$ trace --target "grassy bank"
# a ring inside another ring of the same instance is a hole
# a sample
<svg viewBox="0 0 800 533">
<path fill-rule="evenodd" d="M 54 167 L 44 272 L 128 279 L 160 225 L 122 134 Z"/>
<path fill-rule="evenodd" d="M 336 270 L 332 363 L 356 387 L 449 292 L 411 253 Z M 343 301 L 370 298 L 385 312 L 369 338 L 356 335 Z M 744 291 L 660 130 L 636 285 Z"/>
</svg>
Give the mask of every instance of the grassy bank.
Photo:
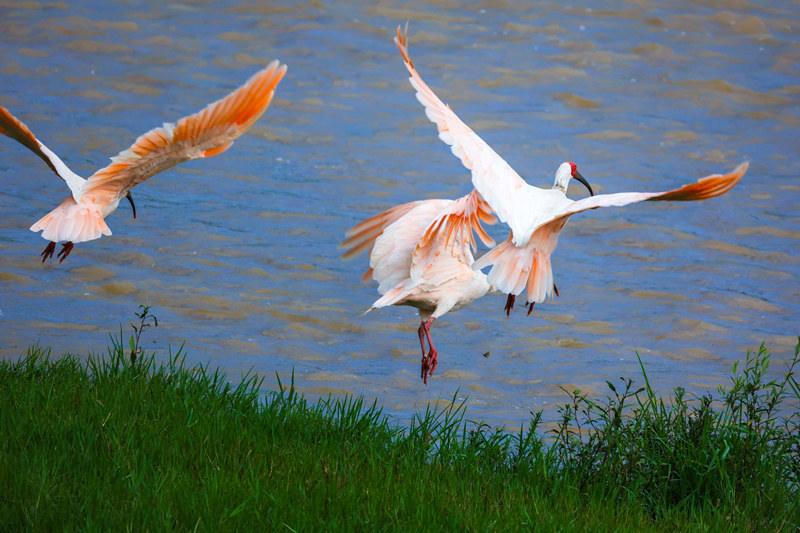
<svg viewBox="0 0 800 533">
<path fill-rule="evenodd" d="M 121 334 L 105 356 L 49 358 L 49 351 L 34 347 L 20 362 L 0 362 L 0 529 L 13 530 L 251 530 L 390 529 L 505 530 L 531 526 L 538 530 L 643 531 L 655 530 L 792 531 L 800 527 L 800 439 L 798 429 L 800 391 L 792 375 L 800 344 L 780 379 L 767 381 L 764 374 L 771 358 L 763 347 L 734 368 L 731 385 L 712 397 L 689 399 L 678 389 L 670 402 L 654 396 L 643 373 L 641 389 L 626 380 L 610 383 L 609 397 L 594 400 L 574 393 L 555 433 L 537 429 L 538 414 L 524 432 L 512 434 L 465 421 L 463 407 L 420 413 L 408 428 L 391 424 L 376 405 L 366 406 L 357 398 L 334 398 L 311 405 L 288 386 L 264 396 L 257 379 L 249 378 L 232 387 L 218 370 L 186 366 L 180 351 L 162 365 L 146 354 L 131 364 L 130 351 L 138 352 L 138 329 L 124 348 Z"/>
</svg>

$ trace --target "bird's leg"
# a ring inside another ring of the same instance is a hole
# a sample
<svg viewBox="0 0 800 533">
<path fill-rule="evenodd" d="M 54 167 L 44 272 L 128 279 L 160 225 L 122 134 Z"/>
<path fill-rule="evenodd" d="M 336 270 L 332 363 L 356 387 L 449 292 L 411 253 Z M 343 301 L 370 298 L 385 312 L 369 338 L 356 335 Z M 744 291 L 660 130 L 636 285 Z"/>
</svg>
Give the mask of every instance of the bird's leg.
<svg viewBox="0 0 800 533">
<path fill-rule="evenodd" d="M 507 315 L 507 317 L 510 316 L 510 313 L 514 306 L 516 296 L 512 294 L 508 294 L 507 297 L 507 301 L 504 309 Z"/>
<path fill-rule="evenodd" d="M 424 360 L 426 356 L 426 351 L 425 342 L 424 344 L 425 334 L 424 323 L 423 321 L 418 329 L 418 333 L 422 352 L 423 362 L 424 364 Z"/>
<path fill-rule="evenodd" d="M 437 356 L 437 352 L 433 345 L 430 332 L 430 327 L 435 318 L 432 317 L 422 322 L 418 331 L 421 345 L 423 353 L 421 365 L 421 377 L 427 386 L 427 376 L 432 374 L 438 363 Z M 427 339 L 429 349 L 426 354 L 424 340 Z"/>
<path fill-rule="evenodd" d="M 51 240 L 44 250 L 40 255 L 42 258 L 42 263 L 44 263 L 47 259 L 52 257 L 55 251 L 55 247 L 56 243 L 52 241 Z"/>
<path fill-rule="evenodd" d="M 533 310 L 535 302 L 531 302 L 527 304 L 528 306 L 528 311 L 526 316 L 530 316 Z"/>
<path fill-rule="evenodd" d="M 435 369 L 438 364 L 438 353 L 435 348 L 432 341 L 430 330 L 432 324 L 435 319 L 436 318 L 432 317 L 425 321 L 426 326 L 425 331 L 429 347 L 428 358 L 428 362 L 430 367 L 429 371 L 429 375 L 432 375 Z"/>
<path fill-rule="evenodd" d="M 65 258 L 69 255 L 74 246 L 72 241 L 68 241 L 62 245 L 62 249 L 57 255 L 60 259 L 59 263 L 62 263 Z"/>
<path fill-rule="evenodd" d="M 427 361 L 427 353 L 425 345 L 425 338 L 426 334 L 425 329 L 425 322 L 422 322 L 418 329 L 418 333 L 422 352 L 421 367 L 421 377 L 427 386 L 427 372 L 428 368 Z"/>
<path fill-rule="evenodd" d="M 136 219 L 136 210 L 135 206 L 134 201 L 130 192 L 131 191 L 129 191 L 126 196 L 132 208 L 133 214 L 133 218 Z"/>
<path fill-rule="evenodd" d="M 553 286 L 555 294 L 558 297 L 560 297 L 560 295 L 557 287 L 555 283 L 554 284 Z"/>
</svg>

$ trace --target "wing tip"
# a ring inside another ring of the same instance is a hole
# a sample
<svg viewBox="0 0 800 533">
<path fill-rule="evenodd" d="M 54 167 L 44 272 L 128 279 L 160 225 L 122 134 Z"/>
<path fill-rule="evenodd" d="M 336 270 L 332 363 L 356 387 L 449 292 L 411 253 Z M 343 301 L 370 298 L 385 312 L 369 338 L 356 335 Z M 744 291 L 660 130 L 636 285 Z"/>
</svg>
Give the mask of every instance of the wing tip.
<svg viewBox="0 0 800 533">
<path fill-rule="evenodd" d="M 412 62 L 408 53 L 408 22 L 406 22 L 404 30 L 402 25 L 398 25 L 397 29 L 397 33 L 395 37 L 394 36 L 394 41 L 405 61 L 410 69 L 414 69 L 414 66 Z"/>
</svg>

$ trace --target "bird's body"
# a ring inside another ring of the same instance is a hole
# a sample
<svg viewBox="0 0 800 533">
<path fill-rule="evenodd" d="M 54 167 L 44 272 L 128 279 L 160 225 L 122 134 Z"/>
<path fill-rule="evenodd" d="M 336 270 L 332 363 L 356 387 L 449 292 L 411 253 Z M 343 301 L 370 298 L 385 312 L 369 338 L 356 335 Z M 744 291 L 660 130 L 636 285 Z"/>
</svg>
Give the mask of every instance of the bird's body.
<svg viewBox="0 0 800 533">
<path fill-rule="evenodd" d="M 477 269 L 492 266 L 488 276 L 489 283 L 508 296 L 506 311 L 513 307 L 515 297 L 526 290 L 528 305 L 543 301 L 557 291 L 554 283 L 550 257 L 557 244 L 559 235 L 570 216 L 581 211 L 607 206 L 621 206 L 643 201 L 681 201 L 700 200 L 724 194 L 739 181 L 747 169 L 747 162 L 725 175 L 714 174 L 672 191 L 656 193 L 625 193 L 594 195 L 589 185 L 578 172 L 574 163 L 568 162 L 562 163 L 556 173 L 554 185 L 550 190 L 529 185 L 486 143 L 453 112 L 450 107 L 443 103 L 418 74 L 408 54 L 407 37 L 398 26 L 395 42 L 402 55 L 418 100 L 424 106 L 426 115 L 437 127 L 440 139 L 450 146 L 451 150 L 471 172 L 473 186 L 500 221 L 506 223 L 511 231 L 507 239 L 478 259 L 473 266 Z M 585 184 L 592 196 L 575 202 L 565 195 L 571 177 Z"/>
<path fill-rule="evenodd" d="M 474 261 L 471 249 L 474 230 L 488 246 L 494 243 L 481 227 L 480 222 L 492 223 L 493 219 L 477 193 L 473 192 L 457 200 L 425 200 L 401 205 L 372 217 L 357 225 L 347 232 L 347 238 L 342 244 L 345 258 L 353 257 L 363 251 L 370 250 L 370 268 L 364 275 L 364 282 L 371 277 L 379 283 L 378 292 L 382 295 L 366 312 L 391 305 L 408 305 L 418 309 L 422 325 L 418 330 L 422 352 L 421 376 L 425 382 L 437 365 L 437 353 L 431 340 L 430 327 L 433 321 L 450 311 L 459 309 L 492 290 L 484 273 L 471 267 Z M 426 339 L 430 348 L 425 348 Z"/>
<path fill-rule="evenodd" d="M 68 255 L 74 243 L 89 241 L 112 233 L 104 219 L 115 211 L 122 199 L 126 197 L 134 204 L 129 190 L 155 174 L 188 160 L 216 155 L 224 151 L 262 115 L 271 102 L 275 88 L 285 74 L 286 66 L 273 61 L 269 66 L 253 75 L 245 84 L 225 97 L 207 106 L 201 111 L 172 123 L 166 123 L 140 136 L 131 147 L 112 158 L 112 163 L 85 179 L 72 172 L 61 159 L 37 139 L 25 125 L 4 108 L 0 106 L 0 132 L 20 142 L 36 154 L 60 177 L 65 181 L 71 193 L 61 204 L 34 224 L 30 229 L 42 232 L 42 237 L 50 242 L 42 255 L 44 260 L 53 255 L 56 242 L 66 242 L 59 255 L 61 262 Z"/>
</svg>

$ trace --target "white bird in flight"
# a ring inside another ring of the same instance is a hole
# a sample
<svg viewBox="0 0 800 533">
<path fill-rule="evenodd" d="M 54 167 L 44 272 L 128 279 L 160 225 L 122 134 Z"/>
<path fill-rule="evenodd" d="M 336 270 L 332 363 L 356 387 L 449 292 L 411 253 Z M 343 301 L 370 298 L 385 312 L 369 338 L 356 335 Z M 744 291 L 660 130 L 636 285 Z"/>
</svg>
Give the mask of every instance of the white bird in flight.
<svg viewBox="0 0 800 533">
<path fill-rule="evenodd" d="M 342 255 L 347 260 L 369 249 L 370 267 L 361 279 L 365 282 L 372 278 L 379 283 L 378 292 L 382 295 L 367 311 L 391 305 L 408 305 L 418 309 L 421 322 L 418 332 L 422 352 L 421 377 L 425 383 L 438 364 L 438 354 L 432 341 L 430 329 L 433 321 L 449 311 L 459 309 L 492 290 L 485 274 L 471 267 L 474 261 L 471 249 L 475 244 L 473 230 L 488 247 L 495 243 L 482 228 L 481 223 L 495 223 L 489 208 L 475 190 L 469 194 L 457 200 L 432 199 L 402 204 L 365 220 L 349 230 L 340 248 L 346 248 Z"/>
<path fill-rule="evenodd" d="M 115 211 L 120 201 L 127 196 L 132 206 L 134 218 L 136 213 L 130 189 L 156 174 L 188 160 L 216 155 L 228 149 L 234 141 L 255 123 L 270 105 L 276 87 L 286 73 L 286 67 L 275 60 L 250 78 L 246 83 L 225 97 L 210 104 L 197 113 L 153 129 L 137 138 L 132 146 L 111 158 L 112 163 L 85 179 L 72 172 L 59 157 L 38 140 L 25 125 L 0 105 L 0 132 L 18 141 L 37 155 L 65 182 L 72 193 L 61 204 L 33 225 L 31 231 L 42 231 L 42 237 L 50 242 L 42 253 L 42 262 L 54 254 L 56 242 L 65 242 L 58 256 L 61 263 L 68 256 L 74 244 L 96 239 L 111 232 L 104 219 Z"/>
<path fill-rule="evenodd" d="M 440 138 L 471 172 L 473 186 L 499 219 L 510 227 L 511 231 L 507 239 L 478 259 L 472 267 L 478 269 L 492 265 L 487 282 L 508 295 L 505 310 L 509 314 L 517 295 L 527 289 L 528 314 L 535 304 L 558 292 L 554 283 L 550 257 L 557 244 L 560 232 L 570 216 L 581 211 L 608 206 L 622 206 L 641 201 L 686 201 L 701 200 L 721 195 L 736 185 L 748 168 L 748 163 L 743 163 L 730 173 L 711 175 L 672 191 L 650 193 L 630 192 L 596 195 L 572 162 L 562 163 L 557 170 L 553 189 L 543 189 L 529 185 L 486 143 L 455 115 L 449 106 L 443 103 L 418 74 L 408 54 L 407 33 L 398 26 L 395 42 L 402 55 L 418 100 L 423 104 L 427 117 L 437 126 Z M 576 201 L 566 198 L 567 187 L 571 178 L 579 179 L 593 196 Z"/>
</svg>

